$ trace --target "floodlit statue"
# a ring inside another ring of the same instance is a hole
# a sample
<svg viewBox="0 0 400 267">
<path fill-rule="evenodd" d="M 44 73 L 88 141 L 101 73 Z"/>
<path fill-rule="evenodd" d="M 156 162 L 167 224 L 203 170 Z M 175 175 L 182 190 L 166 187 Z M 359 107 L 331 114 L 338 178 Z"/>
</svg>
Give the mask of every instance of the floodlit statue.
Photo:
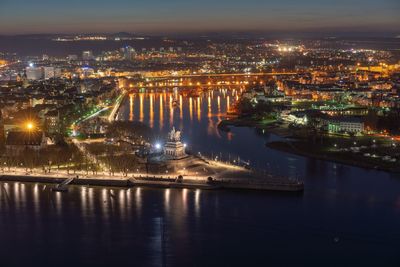
<svg viewBox="0 0 400 267">
<path fill-rule="evenodd" d="M 181 138 L 181 132 L 180 131 L 176 131 L 175 133 L 175 137 L 174 138 L 176 142 L 179 142 Z"/>
<path fill-rule="evenodd" d="M 181 143 L 181 131 L 177 131 L 173 126 L 173 128 L 168 134 L 168 141 L 164 146 L 164 157 L 169 160 L 177 160 L 182 159 L 188 157 L 188 156 L 185 152 L 185 148 L 184 144 Z"/>
<path fill-rule="evenodd" d="M 175 134 L 175 129 L 173 126 L 173 128 L 168 134 L 168 141 L 172 141 L 173 143 Z"/>
<path fill-rule="evenodd" d="M 169 134 L 168 135 L 168 140 L 172 142 L 180 142 L 181 138 L 181 131 L 176 131 L 174 127 L 173 128 Z"/>
</svg>

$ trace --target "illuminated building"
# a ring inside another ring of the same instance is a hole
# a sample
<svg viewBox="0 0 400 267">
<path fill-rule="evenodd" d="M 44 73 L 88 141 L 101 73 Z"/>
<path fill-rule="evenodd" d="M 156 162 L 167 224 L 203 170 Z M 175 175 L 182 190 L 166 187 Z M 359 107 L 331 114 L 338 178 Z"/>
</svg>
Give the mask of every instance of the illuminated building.
<svg viewBox="0 0 400 267">
<path fill-rule="evenodd" d="M 94 56 L 92 51 L 88 50 L 89 51 L 83 51 L 82 54 L 82 59 L 85 60 L 94 60 Z"/>
<path fill-rule="evenodd" d="M 51 110 L 46 113 L 44 117 L 45 117 L 45 121 L 46 129 L 48 133 L 53 134 L 59 132 L 59 112 L 56 110 Z"/>
<path fill-rule="evenodd" d="M 30 67 L 26 67 L 25 72 L 26 72 L 26 76 L 28 80 L 38 80 L 43 79 L 44 73 L 43 74 L 43 69 L 40 67 L 28 66 Z"/>
<path fill-rule="evenodd" d="M 32 131 L 12 131 L 8 133 L 6 141 L 6 147 L 7 151 L 11 154 L 17 154 L 21 153 L 27 149 L 39 150 L 45 148 L 47 145 L 47 139 L 42 131 Z"/>
<path fill-rule="evenodd" d="M 61 75 L 61 70 L 59 68 L 51 67 L 43 67 L 44 79 L 59 78 Z"/>
<path fill-rule="evenodd" d="M 364 130 L 364 122 L 362 122 L 359 118 L 353 117 L 340 117 L 342 118 L 329 119 L 328 122 L 328 128 L 329 132 L 341 132 L 358 133 L 362 133 Z"/>
<path fill-rule="evenodd" d="M 136 52 L 134 48 L 130 46 L 125 46 L 127 47 L 122 48 L 122 50 L 124 57 L 125 60 L 133 60 L 133 59 L 136 54 Z"/>
</svg>

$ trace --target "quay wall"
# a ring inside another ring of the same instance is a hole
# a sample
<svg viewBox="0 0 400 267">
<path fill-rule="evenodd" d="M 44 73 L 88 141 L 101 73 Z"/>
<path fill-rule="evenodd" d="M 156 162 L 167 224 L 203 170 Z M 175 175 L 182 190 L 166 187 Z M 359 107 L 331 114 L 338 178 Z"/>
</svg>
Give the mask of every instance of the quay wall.
<svg viewBox="0 0 400 267">
<path fill-rule="evenodd" d="M 12 175 L 0 175 L 0 181 L 7 182 L 20 182 L 39 183 L 58 184 L 71 177 L 58 177 L 34 176 Z M 85 178 L 79 178 L 73 180 L 72 185 L 81 185 L 98 186 L 121 187 L 128 187 L 129 183 L 127 179 L 103 179 L 95 178 L 97 179 Z"/>
<path fill-rule="evenodd" d="M 285 184 L 269 183 L 259 183 L 233 182 L 235 183 L 227 182 L 212 182 L 210 183 L 187 180 L 180 183 L 162 180 L 158 178 L 154 179 L 144 179 L 124 178 L 118 179 L 96 178 L 80 178 L 72 180 L 71 185 L 103 186 L 106 187 L 133 187 L 137 186 L 158 188 L 198 189 L 209 190 L 219 189 L 236 190 L 279 191 L 286 192 L 300 192 L 304 190 L 304 184 L 302 183 Z M 0 175 L 0 182 L 21 182 L 40 183 L 59 184 L 70 177 L 58 177 L 40 176 L 18 175 Z"/>
</svg>

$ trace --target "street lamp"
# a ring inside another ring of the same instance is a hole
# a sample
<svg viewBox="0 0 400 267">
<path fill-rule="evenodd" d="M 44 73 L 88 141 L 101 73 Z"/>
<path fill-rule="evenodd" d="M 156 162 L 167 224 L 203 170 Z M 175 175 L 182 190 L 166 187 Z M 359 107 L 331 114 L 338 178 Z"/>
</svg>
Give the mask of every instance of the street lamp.
<svg viewBox="0 0 400 267">
<path fill-rule="evenodd" d="M 34 130 L 35 125 L 34 124 L 32 121 L 28 121 L 25 126 L 28 131 L 30 131 Z"/>
<path fill-rule="evenodd" d="M 155 146 L 156 150 L 160 150 L 161 148 L 161 144 L 160 143 L 156 143 Z"/>
</svg>

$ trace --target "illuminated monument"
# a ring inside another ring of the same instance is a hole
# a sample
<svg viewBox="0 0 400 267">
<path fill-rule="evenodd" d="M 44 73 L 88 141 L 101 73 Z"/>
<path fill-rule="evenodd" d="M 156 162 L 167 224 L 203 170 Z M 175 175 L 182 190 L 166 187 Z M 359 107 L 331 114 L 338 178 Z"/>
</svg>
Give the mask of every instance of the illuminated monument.
<svg viewBox="0 0 400 267">
<path fill-rule="evenodd" d="M 174 127 L 168 135 L 168 140 L 164 146 L 164 157 L 168 160 L 179 160 L 188 157 L 188 156 L 185 152 L 185 147 L 183 143 L 182 145 L 181 138 L 181 131 L 176 131 Z"/>
</svg>

